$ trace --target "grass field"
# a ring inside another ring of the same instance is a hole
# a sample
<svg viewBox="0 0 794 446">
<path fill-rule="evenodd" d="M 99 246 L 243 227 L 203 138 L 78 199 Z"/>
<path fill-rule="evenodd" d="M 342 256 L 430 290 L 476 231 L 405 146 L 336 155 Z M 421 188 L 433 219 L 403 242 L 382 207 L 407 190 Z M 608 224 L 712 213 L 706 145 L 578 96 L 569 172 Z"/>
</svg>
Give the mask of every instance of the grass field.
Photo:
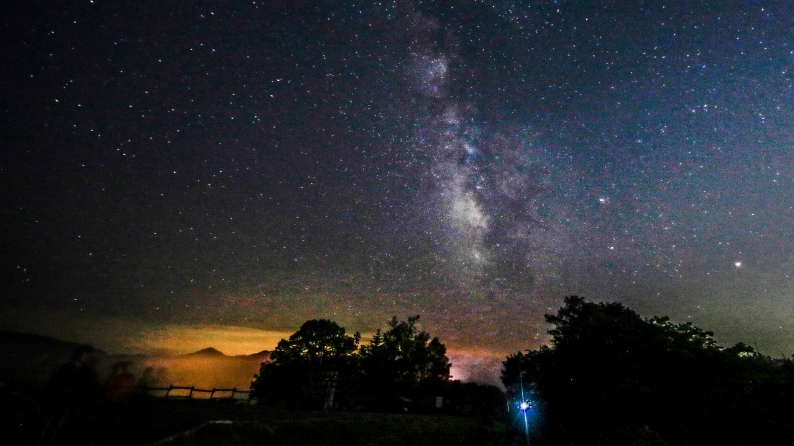
<svg viewBox="0 0 794 446">
<path fill-rule="evenodd" d="M 228 424 L 209 424 L 189 434 L 181 435 L 168 445 L 181 446 L 257 445 L 278 446 L 395 446 L 399 445 L 422 446 L 456 445 L 489 446 L 522 444 L 521 439 L 508 431 L 505 425 L 471 417 L 390 414 L 361 414 L 351 417 L 310 419 L 245 421 Z"/>
</svg>

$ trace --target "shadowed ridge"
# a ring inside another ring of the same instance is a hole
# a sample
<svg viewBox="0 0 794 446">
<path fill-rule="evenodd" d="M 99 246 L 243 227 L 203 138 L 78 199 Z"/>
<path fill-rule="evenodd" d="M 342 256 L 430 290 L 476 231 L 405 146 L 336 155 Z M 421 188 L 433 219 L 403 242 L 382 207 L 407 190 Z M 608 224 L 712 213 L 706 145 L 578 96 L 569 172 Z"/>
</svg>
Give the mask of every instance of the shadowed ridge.
<svg viewBox="0 0 794 446">
<path fill-rule="evenodd" d="M 239 355 L 240 357 L 249 358 L 265 358 L 265 359 L 269 358 L 272 352 L 268 350 L 264 350 L 259 352 L 248 355 Z"/>
<path fill-rule="evenodd" d="M 213 357 L 226 357 L 227 355 L 211 347 L 209 347 L 195 352 L 182 355 L 184 357 L 194 357 L 198 356 Z"/>
</svg>

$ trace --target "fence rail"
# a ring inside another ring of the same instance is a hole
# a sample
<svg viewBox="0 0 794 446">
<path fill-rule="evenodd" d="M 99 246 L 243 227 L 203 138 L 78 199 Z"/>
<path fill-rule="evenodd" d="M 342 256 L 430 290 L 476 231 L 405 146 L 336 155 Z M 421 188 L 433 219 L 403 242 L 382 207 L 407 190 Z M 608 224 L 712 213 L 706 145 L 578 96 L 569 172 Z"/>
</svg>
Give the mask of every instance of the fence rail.
<svg viewBox="0 0 794 446">
<path fill-rule="evenodd" d="M 142 394 L 147 396 L 167 399 L 177 399 L 228 400 L 248 400 L 251 392 L 247 390 L 239 390 L 235 388 L 224 388 L 200 389 L 193 386 L 179 386 L 169 385 L 169 387 L 161 387 L 135 386 L 136 390 Z"/>
</svg>

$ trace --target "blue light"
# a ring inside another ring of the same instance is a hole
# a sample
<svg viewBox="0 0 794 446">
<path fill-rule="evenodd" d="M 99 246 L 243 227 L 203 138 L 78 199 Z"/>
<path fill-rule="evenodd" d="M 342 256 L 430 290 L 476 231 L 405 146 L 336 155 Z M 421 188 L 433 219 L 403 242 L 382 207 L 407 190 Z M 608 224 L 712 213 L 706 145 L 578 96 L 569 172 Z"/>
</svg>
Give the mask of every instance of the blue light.
<svg viewBox="0 0 794 446">
<path fill-rule="evenodd" d="M 530 438 L 529 433 L 528 412 L 532 409 L 532 405 L 530 401 L 525 397 L 523 385 L 523 376 L 519 373 L 519 379 L 521 394 L 521 400 L 518 406 L 520 410 L 520 415 L 524 416 L 523 417 L 524 425 L 524 430 L 526 438 L 527 444 L 529 444 Z"/>
</svg>

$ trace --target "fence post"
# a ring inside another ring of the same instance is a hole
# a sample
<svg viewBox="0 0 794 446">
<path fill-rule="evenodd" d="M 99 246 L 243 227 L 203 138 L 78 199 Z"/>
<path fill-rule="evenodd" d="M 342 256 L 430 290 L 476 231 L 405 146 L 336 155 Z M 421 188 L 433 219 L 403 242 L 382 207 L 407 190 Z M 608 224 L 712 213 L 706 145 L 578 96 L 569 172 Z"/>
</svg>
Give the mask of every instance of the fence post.
<svg viewBox="0 0 794 446">
<path fill-rule="evenodd" d="M 194 390 L 194 386 L 191 386 L 189 396 L 188 394 L 188 399 L 192 399 L 193 392 Z"/>
<path fill-rule="evenodd" d="M 235 394 L 237 390 L 235 386 L 232 390 L 231 399 L 234 400 Z"/>
<path fill-rule="evenodd" d="M 171 389 L 172 391 L 173 385 L 174 384 L 170 384 L 168 389 L 165 395 L 165 399 L 167 399 L 169 396 Z"/>
</svg>

